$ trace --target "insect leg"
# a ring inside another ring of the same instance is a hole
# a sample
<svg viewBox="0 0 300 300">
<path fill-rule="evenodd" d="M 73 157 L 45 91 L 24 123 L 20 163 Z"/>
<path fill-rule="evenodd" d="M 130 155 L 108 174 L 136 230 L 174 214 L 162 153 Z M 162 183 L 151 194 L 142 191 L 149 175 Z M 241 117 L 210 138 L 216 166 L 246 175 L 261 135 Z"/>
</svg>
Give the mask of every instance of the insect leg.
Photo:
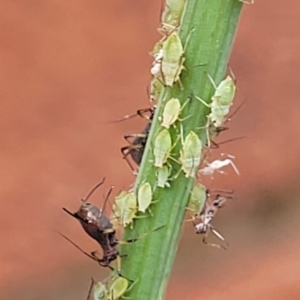
<svg viewBox="0 0 300 300">
<path fill-rule="evenodd" d="M 215 247 L 220 249 L 221 248 L 225 250 L 227 250 L 227 248 L 225 246 L 213 243 L 209 243 L 207 240 L 209 234 L 209 230 L 208 229 L 205 233 L 205 234 L 202 241 L 203 243 L 209 246 Z M 210 226 L 210 230 L 218 237 L 227 244 L 228 244 L 225 240 L 223 236 L 214 229 L 213 229 L 211 225 Z"/>
<path fill-rule="evenodd" d="M 93 285 L 94 287 L 95 282 L 93 278 L 91 278 L 91 283 L 88 293 L 86 300 L 90 300 L 92 291 L 93 289 Z"/>
</svg>

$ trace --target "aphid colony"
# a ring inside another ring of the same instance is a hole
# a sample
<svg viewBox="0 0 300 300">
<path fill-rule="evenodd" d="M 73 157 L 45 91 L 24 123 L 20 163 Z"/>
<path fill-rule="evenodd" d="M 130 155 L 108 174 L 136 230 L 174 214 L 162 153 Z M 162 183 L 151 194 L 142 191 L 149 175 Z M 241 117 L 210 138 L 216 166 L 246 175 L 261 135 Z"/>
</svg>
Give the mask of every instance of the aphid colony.
<svg viewBox="0 0 300 300">
<path fill-rule="evenodd" d="M 185 51 L 192 34 L 192 30 L 184 46 L 179 35 L 179 28 L 185 5 L 185 0 L 166 0 L 166 8 L 161 17 L 161 27 L 159 31 L 164 35 L 152 50 L 153 62 L 151 70 L 150 99 L 154 104 L 149 108 L 137 110 L 136 114 L 126 116 L 118 121 L 131 118 L 137 115 L 149 121 L 139 133 L 123 135 L 128 144 L 120 149 L 132 171 L 137 172 L 128 157 L 139 167 L 142 161 L 155 112 L 158 114 L 159 129 L 154 133 L 153 141 L 149 147 L 152 159 L 145 163 L 152 164 L 156 171 L 156 183 L 143 182 L 133 190 L 123 190 L 116 196 L 112 205 L 112 213 L 110 217 L 104 214 L 104 210 L 112 191 L 112 186 L 106 195 L 102 209 L 95 205 L 88 202 L 90 196 L 103 184 L 104 179 L 90 191 L 76 212 L 71 212 L 64 207 L 63 210 L 79 221 L 85 232 L 98 243 L 103 253 L 102 258 L 97 255 L 98 251 L 86 252 L 67 237 L 61 234 L 66 239 L 85 255 L 97 262 L 100 266 L 109 268 L 113 274 L 103 281 L 97 282 L 93 280 L 88 299 L 101 300 L 115 300 L 123 297 L 133 287 L 137 280 L 127 278 L 123 275 L 121 265 L 121 258 L 127 255 L 119 253 L 118 244 L 130 244 L 148 236 L 163 228 L 164 224 L 141 236 L 127 240 L 119 240 L 116 236 L 116 230 L 119 226 L 132 228 L 136 219 L 152 216 L 151 206 L 156 202 L 163 201 L 156 197 L 156 190 L 161 189 L 172 189 L 172 181 L 182 174 L 186 177 L 195 180 L 190 196 L 186 211 L 191 217 L 195 233 L 203 236 L 202 242 L 208 245 L 225 249 L 228 245 L 223 236 L 216 230 L 212 224 L 213 219 L 218 211 L 228 199 L 232 199 L 232 193 L 209 190 L 201 183 L 196 180 L 202 176 L 213 175 L 215 171 L 224 174 L 223 167 L 230 165 L 239 176 L 239 172 L 232 160 L 234 157 L 229 155 L 224 159 L 218 159 L 211 162 L 207 162 L 207 156 L 216 144 L 215 139 L 222 131 L 226 129 L 225 124 L 229 119 L 228 115 L 235 95 L 236 88 L 234 77 L 229 75 L 217 85 L 211 76 L 207 73 L 207 79 L 215 89 L 208 103 L 196 95 L 192 95 L 193 101 L 200 101 L 208 110 L 206 127 L 206 142 L 204 143 L 197 128 L 186 132 L 183 127 L 183 120 L 181 116 L 191 99 L 179 99 L 168 95 L 162 100 L 162 108 L 158 111 L 156 103 L 164 89 L 178 84 L 183 89 L 180 77 L 184 69 Z M 208 237 L 210 232 L 221 240 L 221 244 L 208 242 Z M 180 148 L 177 156 L 173 151 L 175 147 Z M 111 266 L 116 261 L 116 267 Z M 178 166 L 173 170 L 172 165 Z"/>
</svg>

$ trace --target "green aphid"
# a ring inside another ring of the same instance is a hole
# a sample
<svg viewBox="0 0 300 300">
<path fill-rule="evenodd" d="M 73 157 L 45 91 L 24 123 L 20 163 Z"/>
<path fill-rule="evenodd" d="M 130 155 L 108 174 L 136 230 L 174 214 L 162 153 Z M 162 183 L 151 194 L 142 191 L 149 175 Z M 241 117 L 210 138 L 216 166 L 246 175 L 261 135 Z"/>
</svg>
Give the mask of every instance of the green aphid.
<svg viewBox="0 0 300 300">
<path fill-rule="evenodd" d="M 176 98 L 172 98 L 165 104 L 161 119 L 162 121 L 161 125 L 166 128 L 168 129 L 178 120 L 180 120 L 179 117 L 180 114 L 187 103 L 188 103 L 189 99 L 181 106 L 180 101 Z"/>
<path fill-rule="evenodd" d="M 133 222 L 133 220 L 136 216 L 137 211 L 138 209 L 137 204 L 137 200 L 135 195 L 134 192 L 121 191 L 119 195 L 117 196 L 116 197 L 113 206 L 113 215 L 111 219 L 111 221 L 114 225 L 115 226 L 117 224 L 121 225 L 125 227 L 131 223 Z"/>
<path fill-rule="evenodd" d="M 191 195 L 188 204 L 187 208 L 191 211 L 194 216 L 199 215 L 202 211 L 205 205 L 207 198 L 207 190 L 204 185 L 203 185 L 200 183 L 195 183 L 191 192 Z"/>
<path fill-rule="evenodd" d="M 165 104 L 162 116 L 162 121 L 161 125 L 167 129 L 178 120 L 180 112 L 181 112 L 181 105 L 179 100 L 175 98 L 172 98 Z"/>
<path fill-rule="evenodd" d="M 165 165 L 157 170 L 157 186 L 163 188 L 167 187 L 168 189 L 170 186 L 170 185 L 168 181 L 170 175 L 170 171 L 169 167 Z"/>
<path fill-rule="evenodd" d="M 220 127 L 224 124 L 226 115 L 229 113 L 230 107 L 233 103 L 233 100 L 235 95 L 236 87 L 235 82 L 229 74 L 217 87 L 212 78 L 208 75 L 209 78 L 215 88 L 214 94 L 211 98 L 212 102 L 208 105 L 205 101 L 198 97 L 195 97 L 208 107 L 210 107 L 211 111 L 209 115 L 208 114 L 209 123 L 212 123 L 216 128 Z"/>
<path fill-rule="evenodd" d="M 180 152 L 180 156 L 179 160 L 182 165 L 182 169 L 185 174 L 186 177 L 190 177 L 194 178 L 196 175 L 199 166 L 201 161 L 202 143 L 198 136 L 195 132 L 191 131 L 186 137 L 183 143 L 182 148 Z"/>
<path fill-rule="evenodd" d="M 163 166 L 167 161 L 167 160 L 170 156 L 170 152 L 172 148 L 172 142 L 170 134 L 168 130 L 166 129 L 162 129 L 157 135 L 154 142 L 154 148 L 153 152 L 154 156 L 154 166 L 159 167 L 157 168 L 162 168 Z"/>
<path fill-rule="evenodd" d="M 108 282 L 98 282 L 94 285 L 93 292 L 94 300 L 115 300 L 121 298 L 128 290 L 129 282 L 126 278 L 122 277 L 116 276 L 116 278 Z"/>
<path fill-rule="evenodd" d="M 185 4 L 185 0 L 166 0 L 165 7 L 165 9 L 162 15 L 161 22 L 163 26 L 162 30 L 167 32 L 167 33 L 174 29 L 176 27 L 180 25 L 180 23 Z"/>
<path fill-rule="evenodd" d="M 145 212 L 149 207 L 152 201 L 153 193 L 152 194 L 152 189 L 150 184 L 146 182 L 146 183 L 141 184 L 141 185 L 138 190 L 138 211 L 145 213 Z"/>
<path fill-rule="evenodd" d="M 183 64 L 185 59 L 183 56 L 184 52 L 184 49 L 177 31 L 173 31 L 163 42 L 162 46 L 163 54 L 161 65 L 161 70 L 163 77 L 164 84 L 168 86 L 173 86 L 174 83 L 178 81 L 181 73 L 184 68 Z"/>
</svg>

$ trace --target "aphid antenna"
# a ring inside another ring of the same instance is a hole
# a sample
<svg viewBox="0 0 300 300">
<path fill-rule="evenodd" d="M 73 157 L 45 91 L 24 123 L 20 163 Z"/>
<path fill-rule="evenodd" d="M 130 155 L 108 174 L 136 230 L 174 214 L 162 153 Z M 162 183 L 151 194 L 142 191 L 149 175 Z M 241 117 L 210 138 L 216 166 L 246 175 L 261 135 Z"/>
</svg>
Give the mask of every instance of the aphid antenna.
<svg viewBox="0 0 300 300">
<path fill-rule="evenodd" d="M 227 67 L 229 71 L 229 73 L 232 78 L 235 84 L 236 82 L 236 77 L 232 69 L 229 64 L 228 62 Z"/>
<path fill-rule="evenodd" d="M 204 73 L 206 74 L 211 83 L 216 90 L 217 88 L 217 86 L 214 80 L 209 74 L 209 73 L 205 71 Z"/>
</svg>

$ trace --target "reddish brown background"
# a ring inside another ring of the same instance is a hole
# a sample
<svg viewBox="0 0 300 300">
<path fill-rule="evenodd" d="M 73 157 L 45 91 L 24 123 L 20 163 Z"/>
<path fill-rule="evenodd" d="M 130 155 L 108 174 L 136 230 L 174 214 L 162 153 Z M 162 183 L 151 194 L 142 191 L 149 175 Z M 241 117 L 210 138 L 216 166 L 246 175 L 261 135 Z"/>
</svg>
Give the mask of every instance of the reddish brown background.
<svg viewBox="0 0 300 300">
<path fill-rule="evenodd" d="M 95 249 L 95 245 L 83 232 L 77 223 L 61 211 L 61 206 L 77 210 L 79 199 L 105 175 L 107 179 L 106 187 L 113 183 L 119 190 L 134 181 L 128 167 L 121 159 L 119 148 L 123 145 L 122 134 L 140 131 L 146 122 L 138 119 L 118 124 L 106 123 L 148 105 L 146 88 L 148 84 L 151 59 L 148 53 L 159 36 L 157 30 L 161 1 L 89 0 L 82 1 L 34 0 L 1 0 L 0 5 L 0 48 L 1 138 L 0 166 L 1 174 L 1 216 L 0 221 L 1 243 L 0 260 L 1 298 L 18 300 L 37 299 L 85 299 L 91 276 L 102 279 L 107 273 L 81 254 L 58 235 L 56 231 L 60 230 L 87 249 Z M 216 175 L 212 187 L 236 190 L 237 198 L 226 206 L 215 220 L 215 224 L 231 245 L 227 252 L 204 246 L 189 224 L 185 227 L 167 294 L 167 299 L 260 299 L 300 299 L 300 285 L 299 190 L 300 165 L 299 158 L 299 75 L 300 58 L 299 17 L 300 7 L 298 1 L 256 1 L 255 5 L 245 5 L 232 55 L 230 64 L 236 75 L 239 89 L 237 103 L 246 99 L 246 103 L 230 124 L 231 129 L 222 136 L 220 140 L 245 135 L 246 139 L 224 145 L 220 151 L 234 155 L 242 176 L 237 176 L 228 168 L 228 176 Z"/>
</svg>

